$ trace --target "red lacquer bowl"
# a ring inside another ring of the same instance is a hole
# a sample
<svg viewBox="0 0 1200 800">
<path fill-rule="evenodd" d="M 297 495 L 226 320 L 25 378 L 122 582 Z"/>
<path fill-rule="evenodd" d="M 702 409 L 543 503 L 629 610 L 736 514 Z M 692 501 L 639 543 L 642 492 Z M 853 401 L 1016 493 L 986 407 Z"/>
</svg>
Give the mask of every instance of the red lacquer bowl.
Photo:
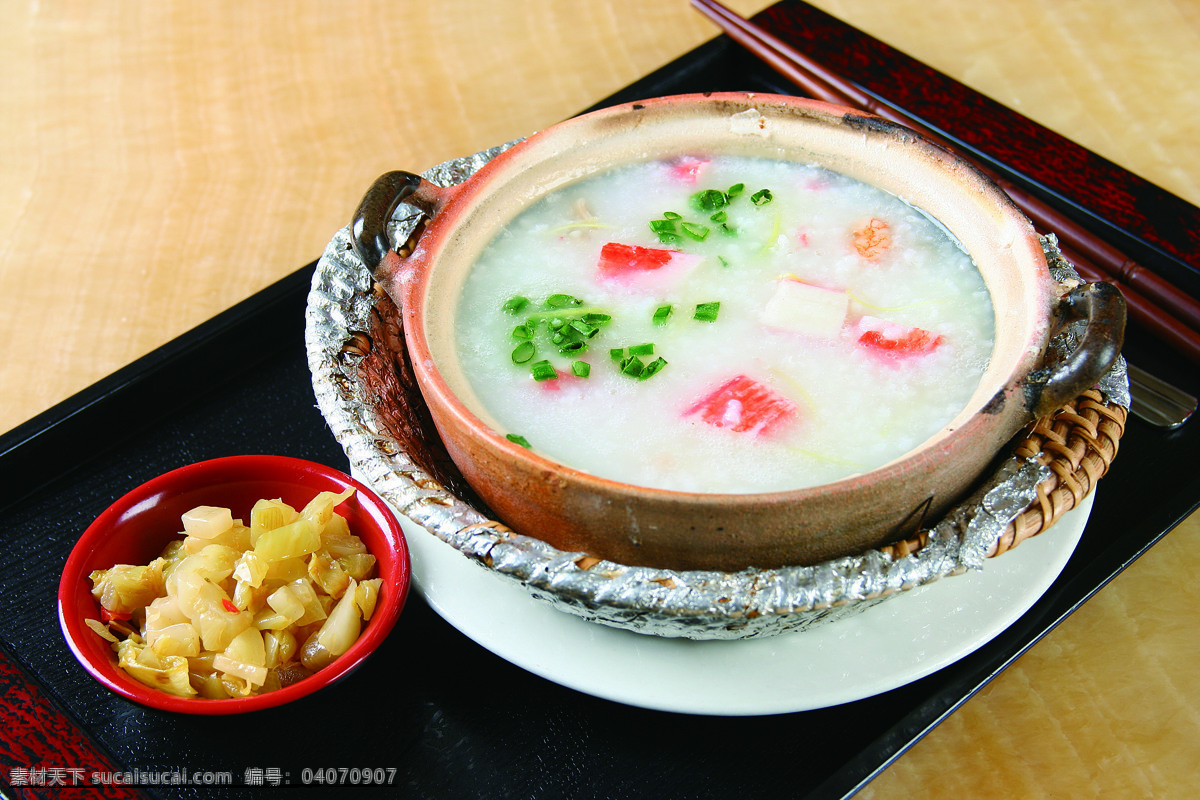
<svg viewBox="0 0 1200 800">
<path fill-rule="evenodd" d="M 130 700 L 156 709 L 192 714 L 231 714 L 278 706 L 312 693 L 347 676 L 373 652 L 391 631 L 404 605 L 410 582 L 410 555 L 399 523 L 384 501 L 358 481 L 330 467 L 299 459 L 266 455 L 248 455 L 216 459 L 186 466 L 152 479 L 118 499 L 86 529 L 66 561 L 58 592 L 58 616 L 66 642 L 83 667 L 105 687 Z M 310 677 L 282 689 L 251 697 L 219 700 L 178 697 L 141 684 L 116 666 L 116 655 L 109 644 L 85 624 L 85 619 L 100 619 L 100 606 L 91 593 L 90 572 L 120 563 L 148 564 L 182 528 L 181 514 L 197 506 L 208 505 L 231 508 L 234 517 L 248 521 L 250 509 L 257 500 L 279 498 L 300 509 L 319 491 L 340 492 L 352 486 L 356 493 L 336 508 L 377 559 L 378 574 L 383 580 L 377 607 L 358 639 L 342 657 Z"/>
</svg>

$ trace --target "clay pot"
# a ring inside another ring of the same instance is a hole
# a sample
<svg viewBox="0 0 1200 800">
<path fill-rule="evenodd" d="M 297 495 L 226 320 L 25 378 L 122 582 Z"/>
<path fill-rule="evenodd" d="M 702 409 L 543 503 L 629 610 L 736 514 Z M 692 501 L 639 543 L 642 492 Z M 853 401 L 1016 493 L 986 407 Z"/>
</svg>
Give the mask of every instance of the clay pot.
<svg viewBox="0 0 1200 800">
<path fill-rule="evenodd" d="M 387 173 L 366 193 L 351 231 L 359 255 L 401 309 L 407 345 L 418 382 L 446 448 L 468 482 L 507 526 L 566 551 L 580 551 L 625 565 L 724 570 L 810 564 L 872 548 L 909 534 L 961 498 L 1018 429 L 1093 385 L 1117 358 L 1123 337 L 1124 305 L 1119 293 L 1107 284 L 1087 285 L 1059 298 L 1034 228 L 1002 191 L 962 160 L 903 127 L 857 111 L 794 97 L 745 94 L 675 96 L 624 105 L 565 121 L 502 153 L 462 184 L 442 189 L 408 172 Z M 895 194 L 941 222 L 970 252 L 992 296 L 997 328 L 991 363 L 964 411 L 937 434 L 903 458 L 867 473 L 813 488 L 760 494 L 698 494 L 642 488 L 577 471 L 516 445 L 484 423 L 462 400 L 473 394 L 455 359 L 453 324 L 459 291 L 475 259 L 500 228 L 538 198 L 573 180 L 629 161 L 668 158 L 697 152 L 769 156 L 822 165 Z M 421 209 L 430 217 L 411 254 L 388 240 L 385 224 L 401 201 Z M 1087 330 L 1073 356 L 1051 368 L 1042 363 L 1048 339 L 1066 318 L 1087 317 Z"/>
</svg>

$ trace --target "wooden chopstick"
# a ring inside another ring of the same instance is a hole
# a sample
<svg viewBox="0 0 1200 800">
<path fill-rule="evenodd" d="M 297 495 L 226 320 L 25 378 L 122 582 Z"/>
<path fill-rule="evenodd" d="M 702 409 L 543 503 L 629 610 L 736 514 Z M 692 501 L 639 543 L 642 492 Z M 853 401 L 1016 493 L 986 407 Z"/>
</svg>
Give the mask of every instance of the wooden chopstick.
<svg viewBox="0 0 1200 800">
<path fill-rule="evenodd" d="M 971 162 L 1007 192 L 1022 210 L 1043 229 L 1055 231 L 1061 241 L 1064 254 L 1086 281 L 1107 280 L 1120 286 L 1133 320 L 1194 362 L 1200 364 L 1200 303 L 1148 270 L 1140 266 L 1057 211 L 979 164 Z M 948 146 L 942 137 L 902 111 L 878 101 L 856 85 L 804 55 L 753 23 L 746 20 L 714 0 L 691 0 L 694 6 L 712 20 L 728 35 L 805 92 L 816 99 L 861 109 L 914 129 L 944 146 Z"/>
</svg>

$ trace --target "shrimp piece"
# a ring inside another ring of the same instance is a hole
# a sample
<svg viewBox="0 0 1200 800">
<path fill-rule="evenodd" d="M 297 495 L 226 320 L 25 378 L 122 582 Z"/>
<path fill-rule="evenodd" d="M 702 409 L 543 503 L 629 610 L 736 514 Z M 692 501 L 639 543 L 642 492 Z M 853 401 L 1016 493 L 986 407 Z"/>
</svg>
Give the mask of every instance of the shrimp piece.
<svg viewBox="0 0 1200 800">
<path fill-rule="evenodd" d="M 877 218 L 873 218 L 865 224 L 854 231 L 853 240 L 854 247 L 861 257 L 869 261 L 878 261 L 887 250 L 891 247 L 892 241 L 888 226 L 886 222 Z"/>
</svg>

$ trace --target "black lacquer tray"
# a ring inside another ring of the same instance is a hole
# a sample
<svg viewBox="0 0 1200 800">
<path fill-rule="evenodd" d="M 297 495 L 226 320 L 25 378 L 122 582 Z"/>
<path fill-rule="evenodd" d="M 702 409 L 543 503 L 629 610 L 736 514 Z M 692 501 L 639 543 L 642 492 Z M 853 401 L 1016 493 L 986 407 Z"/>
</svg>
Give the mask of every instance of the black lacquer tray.
<svg viewBox="0 0 1200 800">
<path fill-rule="evenodd" d="M 314 265 L 310 265 L 0 438 L 0 512 L 4 521 L 0 593 L 6 623 L 0 632 L 0 788 L 8 798 L 94 796 L 92 772 L 139 772 L 141 779 L 198 780 L 223 772 L 232 785 L 108 787 L 100 797 L 237 797 L 261 787 L 300 787 L 328 776 L 344 785 L 367 767 L 393 787 L 392 795 L 415 798 L 713 798 L 738 797 L 837 798 L 848 796 L 955 709 L 1197 507 L 1200 496 L 1200 436 L 1194 423 L 1170 433 L 1131 418 L 1112 470 L 1103 481 L 1081 545 L 1055 584 L 1020 620 L 984 647 L 937 673 L 882 695 L 831 709 L 753 718 L 687 716 L 628 707 L 561 687 L 507 663 L 459 633 L 414 595 L 389 641 L 366 665 L 342 684 L 287 707 L 238 718 L 177 716 L 144 709 L 105 691 L 73 660 L 58 630 L 54 603 L 59 573 L 79 533 L 116 497 L 157 474 L 201 459 L 266 451 L 347 467 L 347 461 L 315 406 L 303 344 L 305 300 Z M 781 2 L 756 20 L 879 93 L 898 101 L 973 151 L 1026 184 L 1194 294 L 1200 286 L 1199 210 L 801 2 Z M 792 91 L 785 83 L 722 36 L 622 91 L 601 105 L 666 94 L 715 90 Z M 1125 351 L 1133 362 L 1197 394 L 1200 377 L 1195 367 L 1133 329 Z M 193 392 L 190 375 L 221 375 L 222 383 Z"/>
</svg>

